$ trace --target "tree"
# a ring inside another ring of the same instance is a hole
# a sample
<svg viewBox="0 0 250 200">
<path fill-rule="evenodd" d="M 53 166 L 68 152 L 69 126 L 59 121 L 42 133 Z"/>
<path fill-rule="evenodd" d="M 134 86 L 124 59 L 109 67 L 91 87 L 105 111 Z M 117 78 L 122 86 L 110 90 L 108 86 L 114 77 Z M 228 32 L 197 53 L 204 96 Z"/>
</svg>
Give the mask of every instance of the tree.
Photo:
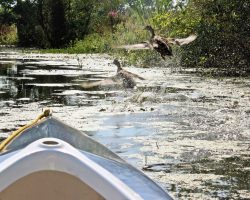
<svg viewBox="0 0 250 200">
<path fill-rule="evenodd" d="M 12 9 L 14 5 L 14 0 L 0 0 L 0 24 L 3 25 L 10 25 L 14 23 L 15 21 L 15 17 L 13 11 L 12 13 Z"/>
<path fill-rule="evenodd" d="M 16 16 L 16 22 L 17 30 L 19 41 L 19 45 L 24 46 L 33 46 L 37 45 L 37 40 L 35 28 L 38 24 L 37 15 L 37 8 L 33 1 L 31 0 L 21 1 L 23 0 L 17 0 L 16 4 L 13 10 Z"/>
<path fill-rule="evenodd" d="M 47 41 L 49 47 L 58 48 L 63 46 L 68 43 L 67 38 L 68 34 L 67 23 L 66 14 L 68 7 L 68 3 L 70 3 L 66 0 L 39 0 L 38 4 L 36 6 L 38 9 L 39 16 L 36 17 L 39 19 L 38 22 L 37 26 L 41 27 L 42 30 L 43 28 L 45 38 Z"/>
<path fill-rule="evenodd" d="M 187 60 L 191 61 L 195 56 L 199 58 L 198 62 L 192 63 L 204 67 L 214 67 L 219 68 L 229 75 L 238 75 L 245 74 L 250 71 L 250 60 L 249 56 L 250 52 L 250 18 L 249 14 L 250 10 L 250 5 L 249 1 L 245 0 L 236 1 L 232 0 L 193 0 L 190 5 L 200 12 L 201 22 L 195 26 L 200 39 L 190 47 L 199 50 L 196 55 L 195 54 L 186 55 Z M 191 49 L 188 47 L 187 52 Z"/>
<path fill-rule="evenodd" d="M 90 32 L 90 24 L 92 19 L 94 8 L 94 1 L 84 0 L 72 0 L 70 3 L 70 8 L 68 9 L 67 16 L 67 23 L 69 27 L 70 32 L 69 33 L 69 39 L 74 41 L 76 39 L 81 39 Z"/>
</svg>

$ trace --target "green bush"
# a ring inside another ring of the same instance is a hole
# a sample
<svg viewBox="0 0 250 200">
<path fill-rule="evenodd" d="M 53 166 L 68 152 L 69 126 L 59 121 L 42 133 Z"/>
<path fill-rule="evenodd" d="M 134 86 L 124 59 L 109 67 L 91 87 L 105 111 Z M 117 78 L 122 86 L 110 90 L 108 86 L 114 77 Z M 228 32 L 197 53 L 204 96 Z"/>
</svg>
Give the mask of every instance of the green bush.
<svg viewBox="0 0 250 200">
<path fill-rule="evenodd" d="M 70 53 L 105 53 L 109 51 L 110 51 L 111 47 L 110 42 L 112 37 L 108 35 L 100 35 L 96 33 L 88 35 L 82 40 L 77 40 L 71 47 L 67 48 L 67 51 Z"/>
<path fill-rule="evenodd" d="M 2 25 L 0 28 L 0 44 L 3 45 L 15 45 L 17 42 L 17 31 L 15 26 L 14 25 L 10 26 L 8 26 Z"/>
</svg>

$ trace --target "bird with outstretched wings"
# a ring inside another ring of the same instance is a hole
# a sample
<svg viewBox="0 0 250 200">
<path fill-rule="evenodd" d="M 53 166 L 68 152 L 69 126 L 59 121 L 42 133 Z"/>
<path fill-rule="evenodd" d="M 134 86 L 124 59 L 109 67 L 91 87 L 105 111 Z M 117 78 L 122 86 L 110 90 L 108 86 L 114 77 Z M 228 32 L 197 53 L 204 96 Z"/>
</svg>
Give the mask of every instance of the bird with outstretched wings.
<svg viewBox="0 0 250 200">
<path fill-rule="evenodd" d="M 136 44 L 127 45 L 123 45 L 117 46 L 114 48 L 121 49 L 134 50 L 151 49 L 157 51 L 165 61 L 165 56 L 172 56 L 172 50 L 171 45 L 176 45 L 180 46 L 188 44 L 194 41 L 197 37 L 197 35 L 193 34 L 185 38 L 166 38 L 155 34 L 155 33 L 154 29 L 150 26 L 146 26 L 144 30 L 148 30 L 151 34 L 149 41 L 144 42 Z"/>
</svg>

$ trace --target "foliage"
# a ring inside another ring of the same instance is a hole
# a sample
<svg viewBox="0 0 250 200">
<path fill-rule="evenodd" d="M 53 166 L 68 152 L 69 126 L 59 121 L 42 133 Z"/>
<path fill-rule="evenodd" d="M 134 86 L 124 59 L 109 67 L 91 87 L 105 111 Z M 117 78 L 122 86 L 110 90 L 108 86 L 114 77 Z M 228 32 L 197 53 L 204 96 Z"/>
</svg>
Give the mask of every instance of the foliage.
<svg viewBox="0 0 250 200">
<path fill-rule="evenodd" d="M 171 60 L 181 60 L 181 64 L 188 67 L 207 68 L 216 68 L 229 74 L 237 75 L 250 72 L 250 62 L 250 4 L 248 0 L 180 0 L 176 1 L 170 0 L 104 0 L 104 1 L 92 0 L 0 0 L 0 17 L 1 27 L 9 27 L 13 24 L 16 24 L 19 44 L 23 46 L 35 46 L 45 48 L 59 48 L 66 47 L 67 51 L 76 53 L 97 52 L 104 52 L 111 51 L 120 56 L 127 56 L 128 60 L 134 63 L 147 64 L 160 58 L 157 54 L 151 51 L 139 51 L 111 50 L 113 46 L 136 43 L 148 40 L 149 36 L 147 32 L 143 29 L 145 25 L 150 24 L 155 28 L 157 32 L 164 36 L 171 37 L 185 37 L 195 32 L 199 37 L 192 43 L 180 48 L 174 48 L 174 52 L 178 59 Z"/>
<path fill-rule="evenodd" d="M 166 37 L 180 38 L 189 36 L 191 34 L 197 34 L 197 28 L 201 22 L 202 18 L 201 17 L 200 11 L 197 7 L 193 6 L 192 1 L 187 6 L 180 4 L 177 5 L 177 7 L 170 9 L 168 12 L 155 14 L 150 20 L 152 25 L 156 28 L 157 32 Z M 201 49 L 193 46 L 198 42 L 202 41 L 198 33 L 198 39 L 192 43 L 186 46 L 182 47 L 178 47 L 174 48 L 174 54 L 179 56 L 183 65 L 188 66 L 187 62 L 190 64 L 189 66 L 193 67 L 204 61 L 204 56 L 200 56 L 202 57 L 194 56 L 200 53 Z M 191 59 L 191 55 L 193 56 Z M 180 63 L 175 63 L 178 64 Z"/>
<path fill-rule="evenodd" d="M 185 49 L 183 62 L 190 66 L 197 65 L 201 67 L 213 67 L 221 69 L 220 71 L 225 71 L 227 75 L 240 75 L 249 72 L 250 55 L 250 34 L 249 36 L 250 28 L 250 18 L 249 14 L 250 10 L 250 5 L 249 1 L 245 0 L 238 1 L 230 0 L 194 0 L 188 5 L 199 12 L 201 20 L 195 27 L 196 30 L 199 36 L 198 41 Z M 188 55 L 187 53 L 192 49 L 195 53 Z"/>
<path fill-rule="evenodd" d="M 117 30 L 113 35 L 112 46 L 118 46 L 126 44 L 132 44 L 139 43 L 145 41 L 147 41 L 149 36 L 147 31 L 143 30 L 144 29 L 144 25 L 141 21 L 139 16 L 136 14 L 132 16 L 131 16 L 127 19 L 125 23 L 120 24 L 116 26 L 116 30 Z M 125 56 L 129 63 L 138 64 L 141 66 L 149 66 L 151 61 L 154 62 L 158 57 L 156 53 L 151 51 L 146 50 L 130 51 L 125 50 L 121 49 L 114 49 L 113 52 L 114 53 L 118 56 Z"/>
<path fill-rule="evenodd" d="M 164 36 L 186 36 L 191 33 L 193 29 L 192 24 L 187 25 L 185 21 L 186 20 L 185 15 L 189 12 L 185 12 L 182 8 L 185 4 L 181 1 L 174 1 L 179 3 L 174 4 L 172 0 L 156 0 L 152 1 L 148 0 L 128 0 L 127 3 L 130 7 L 126 10 L 127 18 L 125 22 L 117 26 L 117 33 L 115 33 L 115 46 L 125 44 L 130 44 L 139 43 L 143 41 L 147 41 L 150 36 L 147 31 L 143 30 L 145 26 L 149 24 L 153 26 L 156 30 L 156 31 Z M 160 57 L 156 52 L 147 50 L 131 51 L 119 50 L 118 55 L 126 56 L 127 60 L 135 64 L 146 67 L 154 65 L 165 66 Z M 172 65 L 174 62 L 179 63 L 179 59 L 170 59 L 167 63 Z M 194 13 L 190 13 L 190 16 L 193 16 L 193 23 L 197 23 L 198 19 L 196 19 Z M 180 54 L 178 49 L 175 53 Z"/>
<path fill-rule="evenodd" d="M 161 34 L 166 35 L 170 37 L 184 37 L 194 32 L 194 28 L 200 23 L 201 19 L 200 15 L 198 11 L 188 7 L 184 10 L 171 10 L 165 13 L 161 14 L 155 14 L 150 20 L 152 25 L 157 29 L 158 29 Z"/>
<path fill-rule="evenodd" d="M 173 1 L 171 0 L 127 0 L 126 2 L 129 6 L 130 10 L 132 13 L 136 13 L 141 19 L 141 21 L 146 22 L 148 18 L 152 17 L 155 14 L 164 13 L 171 9 L 173 6 Z"/>
<path fill-rule="evenodd" d="M 83 40 L 79 40 L 74 43 L 71 47 L 67 48 L 67 52 L 72 53 L 103 53 L 109 51 L 111 48 L 110 43 L 111 37 L 108 35 L 100 35 L 96 33 L 86 36 Z"/>
<path fill-rule="evenodd" d="M 91 33 L 95 32 L 96 33 L 103 34 L 109 32 L 114 32 L 114 29 L 116 25 L 122 21 L 123 21 L 122 17 L 122 13 L 123 11 L 121 5 L 123 1 L 124 0 L 104 0 L 102 1 L 97 1 L 93 6 L 93 11 L 91 15 L 91 19 L 89 29 Z M 112 15 L 112 13 L 114 14 L 116 15 Z"/>
<path fill-rule="evenodd" d="M 171 9 L 165 13 L 156 13 L 150 20 L 151 24 L 163 35 L 178 37 L 184 37 L 192 33 L 198 34 L 197 40 L 191 44 L 181 48 L 181 62 L 183 66 L 207 68 L 218 68 L 217 73 L 220 71 L 227 75 L 239 75 L 248 73 L 250 69 L 249 63 L 250 59 L 249 55 L 250 53 L 250 34 L 249 36 L 250 28 L 250 3 L 246 0 L 237 1 L 231 0 L 190 0 L 188 4 L 177 9 Z"/>
<path fill-rule="evenodd" d="M 12 45 L 17 43 L 17 34 L 16 27 L 14 25 L 10 26 L 6 25 L 1 25 L 0 28 L 0 44 L 8 45 L 12 44 Z"/>
<path fill-rule="evenodd" d="M 3 25 L 8 25 L 8 26 L 13 24 L 15 22 L 15 18 L 12 8 L 12 6 L 14 2 L 14 0 L 0 0 L 0 24 Z"/>
<path fill-rule="evenodd" d="M 0 0 L 0 44 L 15 44 L 17 41 L 17 34 L 16 27 L 13 25 L 15 21 L 15 17 L 11 6 L 13 4 L 14 0 Z"/>
<path fill-rule="evenodd" d="M 51 47 L 55 47 L 57 48 L 63 46 L 66 42 L 68 34 L 66 22 L 67 3 L 67 0 L 45 0 L 47 1 L 43 1 L 42 10 L 39 12 L 41 12 L 41 16 L 40 17 L 44 20 L 40 24 L 46 34 L 49 43 Z"/>
<path fill-rule="evenodd" d="M 66 14 L 67 27 L 68 33 L 68 38 L 67 43 L 70 41 L 77 39 L 81 39 L 86 35 L 90 33 L 89 28 L 90 30 L 90 26 L 92 15 L 94 8 L 95 1 L 83 0 L 70 0 L 69 3 Z"/>
<path fill-rule="evenodd" d="M 37 45 L 37 38 L 35 32 L 35 28 L 38 23 L 37 16 L 37 10 L 32 1 L 24 1 L 18 0 L 16 5 L 14 9 L 14 11 L 16 15 L 16 20 L 17 32 L 19 40 L 19 45 L 24 46 L 28 46 Z"/>
<path fill-rule="evenodd" d="M 18 31 L 19 45 L 24 46 L 36 46 L 44 48 L 49 48 L 53 47 L 56 48 L 65 46 L 70 43 L 70 41 L 83 38 L 88 33 L 90 21 L 95 1 L 81 0 L 24 0 L 26 1 L 20 0 L 6 2 L 0 5 L 2 7 L 6 4 L 12 11 L 15 15 L 15 21 Z M 1 20 L 1 14 L 0 17 Z"/>
</svg>

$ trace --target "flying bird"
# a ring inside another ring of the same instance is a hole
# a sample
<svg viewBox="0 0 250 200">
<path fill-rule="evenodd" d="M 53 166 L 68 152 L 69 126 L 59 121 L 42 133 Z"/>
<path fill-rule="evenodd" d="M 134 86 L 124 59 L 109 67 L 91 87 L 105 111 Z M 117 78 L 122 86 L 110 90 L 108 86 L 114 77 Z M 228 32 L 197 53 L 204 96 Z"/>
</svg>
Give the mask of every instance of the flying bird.
<svg viewBox="0 0 250 200">
<path fill-rule="evenodd" d="M 81 87 L 86 88 L 91 88 L 101 86 L 111 86 L 116 85 L 121 86 L 125 88 L 133 88 L 136 86 L 136 82 L 135 79 L 145 80 L 144 78 L 138 75 L 123 69 L 121 64 L 116 58 L 113 62 L 117 67 L 117 71 L 116 75 L 113 76 L 100 81 L 98 81 L 87 83 L 83 83 L 82 82 Z"/>
<path fill-rule="evenodd" d="M 155 34 L 155 33 L 154 29 L 150 26 L 149 25 L 144 28 L 144 29 L 149 31 L 151 34 L 149 41 L 144 42 L 137 44 L 127 45 L 123 45 L 115 47 L 115 48 L 131 50 L 150 49 L 157 51 L 165 61 L 165 59 L 166 56 L 173 56 L 171 45 L 176 45 L 180 46 L 188 44 L 194 41 L 197 37 L 197 35 L 190 35 L 189 37 L 185 38 L 166 38 Z"/>
</svg>

